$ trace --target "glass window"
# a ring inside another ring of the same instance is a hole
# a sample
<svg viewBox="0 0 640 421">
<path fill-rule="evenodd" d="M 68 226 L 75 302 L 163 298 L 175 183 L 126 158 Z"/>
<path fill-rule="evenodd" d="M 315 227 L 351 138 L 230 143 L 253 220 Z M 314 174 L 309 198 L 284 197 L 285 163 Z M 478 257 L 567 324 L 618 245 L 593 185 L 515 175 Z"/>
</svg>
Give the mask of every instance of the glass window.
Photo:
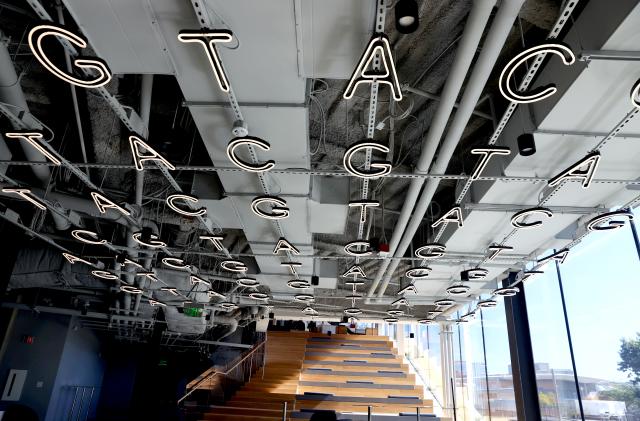
<svg viewBox="0 0 640 421">
<path fill-rule="evenodd" d="M 578 408 L 578 400 L 573 371 L 558 281 L 553 262 L 544 267 L 545 273 L 536 276 L 527 280 L 525 285 L 526 301 L 535 366 L 536 376 L 541 414 L 545 420 L 555 420 L 580 419 Z M 553 251 L 549 251 L 540 257 L 548 256 Z"/>
<path fill-rule="evenodd" d="M 487 407 L 492 421 L 501 420 L 514 420 L 517 416 L 513 383 L 513 378 L 511 372 L 511 360 L 506 321 L 505 308 L 503 300 L 498 300 L 498 305 L 494 308 L 485 309 L 480 312 L 480 322 L 484 335 L 484 345 L 486 349 L 486 362 L 485 366 L 488 386 L 488 397 Z M 477 382 L 477 388 L 481 388 L 482 382 Z"/>
<path fill-rule="evenodd" d="M 626 373 L 619 369 L 621 343 L 623 339 L 637 341 L 640 330 L 640 318 L 638 314 L 638 297 L 640 293 L 640 264 L 629 224 L 624 227 L 613 231 L 594 232 L 572 249 L 564 263 L 560 265 L 560 270 L 564 292 L 584 413 L 586 419 L 624 419 L 640 420 L 640 387 L 631 384 Z"/>
</svg>

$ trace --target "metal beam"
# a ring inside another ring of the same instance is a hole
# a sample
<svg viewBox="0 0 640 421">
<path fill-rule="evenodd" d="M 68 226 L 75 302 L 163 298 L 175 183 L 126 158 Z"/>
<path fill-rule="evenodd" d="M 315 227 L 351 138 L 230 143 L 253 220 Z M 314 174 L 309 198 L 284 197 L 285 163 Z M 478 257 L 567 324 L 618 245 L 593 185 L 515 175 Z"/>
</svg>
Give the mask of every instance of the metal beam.
<svg viewBox="0 0 640 421">
<path fill-rule="evenodd" d="M 244 107 L 271 108 L 303 108 L 307 107 L 307 103 L 282 103 L 260 102 L 238 102 L 237 105 Z M 183 107 L 195 107 L 218 108 L 232 108 L 233 106 L 227 102 L 203 101 L 183 101 L 182 104 Z"/>
<path fill-rule="evenodd" d="M 531 336 L 526 304 L 524 286 L 521 286 L 521 292 L 512 297 L 506 297 L 504 301 L 512 370 L 515 400 L 518 420 L 534 421 L 542 419 L 540 411 Z M 509 286 L 515 279 L 517 273 L 513 272 L 503 282 L 503 286 Z"/>
<path fill-rule="evenodd" d="M 437 101 L 441 100 L 440 96 L 412 87 L 408 85 L 402 86 L 402 90 L 408 92 L 430 99 Z M 494 117 L 489 114 L 475 110 L 474 110 L 472 114 L 485 119 L 492 121 L 494 121 Z M 455 109 L 460 105 L 457 101 L 454 105 Z M 481 103 L 486 97 L 484 97 L 477 103 Z"/>
<path fill-rule="evenodd" d="M 344 170 L 335 170 L 323 169 L 309 170 L 302 168 L 285 168 L 283 169 L 272 169 L 268 173 L 277 174 L 308 175 L 343 177 L 355 177 Z M 416 178 L 464 181 L 469 179 L 469 175 L 443 174 L 422 174 L 399 172 L 393 172 L 379 178 L 398 178 L 411 179 Z M 551 179 L 547 177 L 505 176 L 479 176 L 476 181 L 528 182 L 529 183 L 546 183 Z M 188 165 L 176 165 L 176 171 L 224 172 L 246 172 L 238 167 L 224 167 Z M 135 169 L 134 164 L 71 163 L 72 165 L 90 168 L 109 169 Z M 591 183 L 600 184 L 640 185 L 640 179 L 594 179 Z M 0 160 L 0 166 L 36 166 L 40 165 L 49 166 L 56 166 L 52 163 L 48 162 L 15 161 L 5 160 Z M 150 167 L 144 170 L 151 171 L 156 170 L 156 168 Z M 567 182 L 581 182 L 577 181 L 567 180 Z"/>
<path fill-rule="evenodd" d="M 490 212 L 517 212 L 531 207 L 527 205 L 507 204 L 473 203 L 467 203 L 462 206 L 468 210 L 474 210 Z M 587 207 L 565 206 L 547 206 L 553 213 L 564 214 L 569 214 L 586 215 L 596 213 L 607 212 L 611 209 L 607 207 Z"/>
<path fill-rule="evenodd" d="M 579 60 L 587 62 L 594 60 L 615 61 L 640 61 L 640 51 L 632 51 L 610 50 L 583 50 L 579 56 Z"/>
</svg>

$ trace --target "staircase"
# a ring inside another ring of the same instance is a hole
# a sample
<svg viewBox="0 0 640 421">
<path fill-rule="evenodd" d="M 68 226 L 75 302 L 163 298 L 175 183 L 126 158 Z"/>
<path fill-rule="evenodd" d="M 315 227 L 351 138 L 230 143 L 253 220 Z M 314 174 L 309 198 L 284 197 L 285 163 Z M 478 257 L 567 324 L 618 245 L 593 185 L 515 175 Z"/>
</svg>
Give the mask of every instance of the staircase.
<svg viewBox="0 0 640 421">
<path fill-rule="evenodd" d="M 287 403 L 287 419 L 308 419 L 316 410 L 328 410 L 343 414 L 350 413 L 349 419 L 365 419 L 369 405 L 377 419 L 385 415 L 411 414 L 411 419 L 416 420 L 416 408 L 420 407 L 421 418 L 433 419 L 432 401 L 424 399 L 422 387 L 416 385 L 414 376 L 396 353 L 389 339 L 383 336 L 338 334 L 334 335 L 294 331 L 290 332 L 269 332 L 266 344 L 266 362 L 264 367 L 260 370 L 222 406 L 211 406 L 207 412 L 201 415 L 201 420 L 232 420 L 250 419 L 258 421 L 282 421 L 283 404 Z"/>
</svg>

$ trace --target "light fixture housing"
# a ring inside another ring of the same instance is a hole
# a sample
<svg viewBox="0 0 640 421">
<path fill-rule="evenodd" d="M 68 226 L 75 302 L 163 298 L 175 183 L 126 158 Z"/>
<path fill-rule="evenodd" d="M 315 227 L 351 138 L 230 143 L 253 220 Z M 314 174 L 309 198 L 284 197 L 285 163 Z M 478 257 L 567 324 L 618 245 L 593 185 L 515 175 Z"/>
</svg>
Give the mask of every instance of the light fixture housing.
<svg viewBox="0 0 640 421">
<path fill-rule="evenodd" d="M 525 133 L 518 136 L 517 141 L 518 148 L 520 156 L 530 156 L 536 153 L 536 149 L 535 142 L 533 134 L 529 133 Z"/>
<path fill-rule="evenodd" d="M 397 317 L 395 316 L 400 316 L 404 315 L 404 312 L 402 310 L 396 309 L 391 309 L 386 311 L 389 316 Z"/>
<path fill-rule="evenodd" d="M 383 319 L 383 320 L 388 323 L 397 323 L 399 319 L 396 317 L 387 317 Z"/>
<path fill-rule="evenodd" d="M 403 34 L 408 34 L 413 32 L 419 27 L 419 9 L 416 0 L 398 0 L 395 5 L 395 22 L 397 31 Z"/>
<path fill-rule="evenodd" d="M 419 318 L 418 323 L 426 325 L 435 324 L 436 322 L 437 321 L 430 319 L 426 318 L 424 319 L 420 319 Z"/>
</svg>

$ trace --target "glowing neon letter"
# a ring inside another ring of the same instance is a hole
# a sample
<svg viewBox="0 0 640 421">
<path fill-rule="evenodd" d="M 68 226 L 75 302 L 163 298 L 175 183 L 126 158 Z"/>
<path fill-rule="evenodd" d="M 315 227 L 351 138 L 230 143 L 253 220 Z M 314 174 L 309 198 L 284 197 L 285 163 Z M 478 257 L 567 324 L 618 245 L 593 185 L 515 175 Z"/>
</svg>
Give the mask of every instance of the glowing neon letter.
<svg viewBox="0 0 640 421">
<path fill-rule="evenodd" d="M 98 74 L 94 79 L 86 80 L 77 77 L 62 70 L 52 63 L 49 59 L 43 48 L 42 43 L 43 39 L 51 35 L 62 38 L 80 48 L 83 49 L 87 47 L 87 43 L 85 39 L 61 27 L 49 24 L 36 26 L 29 32 L 28 39 L 28 43 L 36 59 L 51 73 L 61 79 L 69 83 L 80 87 L 89 88 L 96 88 L 107 84 L 111 79 L 111 73 L 109 68 L 105 61 L 96 57 L 87 58 L 87 57 L 73 59 L 73 64 L 80 69 L 94 71 Z"/>
<path fill-rule="evenodd" d="M 585 189 L 589 187 L 599 163 L 600 155 L 598 152 L 592 152 L 582 159 L 548 181 L 548 186 L 554 186 L 568 179 L 577 179 L 582 180 L 582 187 Z"/>
<path fill-rule="evenodd" d="M 370 166 L 372 170 L 359 170 L 355 168 L 351 162 L 353 155 L 361 150 L 374 149 L 386 153 L 390 152 L 388 147 L 375 142 L 372 140 L 365 140 L 354 144 L 348 148 L 343 157 L 343 164 L 347 172 L 355 176 L 362 178 L 377 178 L 385 175 L 391 173 L 392 166 L 389 161 L 371 161 Z"/>
<path fill-rule="evenodd" d="M 343 95 L 344 99 L 348 99 L 352 98 L 358 85 L 364 83 L 381 83 L 389 85 L 395 101 L 402 101 L 402 95 L 392 55 L 388 38 L 385 34 L 379 33 L 373 36 L 358 63 L 352 75 Z M 384 71 L 371 70 L 367 70 L 375 59 L 377 54 L 379 56 Z"/>
<path fill-rule="evenodd" d="M 514 57 L 504 68 L 500 75 L 499 82 L 499 88 L 502 95 L 508 100 L 515 103 L 530 103 L 540 101 L 549 97 L 556 93 L 557 89 L 553 84 L 542 86 L 532 90 L 525 95 L 513 91 L 509 84 L 513 77 L 514 73 L 519 66 L 523 64 L 529 59 L 537 55 L 550 53 L 558 55 L 566 66 L 575 63 L 575 57 L 571 49 L 564 45 L 560 44 L 543 44 L 528 49 Z"/>
<path fill-rule="evenodd" d="M 227 156 L 234 164 L 240 168 L 250 172 L 265 172 L 273 169 L 275 165 L 275 161 L 271 160 L 267 161 L 262 164 L 253 164 L 240 159 L 235 153 L 235 149 L 243 145 L 247 145 L 254 146 L 264 151 L 269 151 L 270 147 L 269 143 L 259 138 L 250 136 L 244 136 L 246 137 L 233 138 L 229 143 L 227 147 Z"/>
<path fill-rule="evenodd" d="M 131 135 L 129 138 L 130 145 L 132 152 L 135 166 L 137 171 L 143 171 L 144 167 L 143 162 L 150 161 L 158 161 L 164 165 L 170 170 L 175 170 L 175 167 L 141 139 L 135 135 Z M 146 155 L 142 153 L 142 150 L 146 151 Z"/>
</svg>

